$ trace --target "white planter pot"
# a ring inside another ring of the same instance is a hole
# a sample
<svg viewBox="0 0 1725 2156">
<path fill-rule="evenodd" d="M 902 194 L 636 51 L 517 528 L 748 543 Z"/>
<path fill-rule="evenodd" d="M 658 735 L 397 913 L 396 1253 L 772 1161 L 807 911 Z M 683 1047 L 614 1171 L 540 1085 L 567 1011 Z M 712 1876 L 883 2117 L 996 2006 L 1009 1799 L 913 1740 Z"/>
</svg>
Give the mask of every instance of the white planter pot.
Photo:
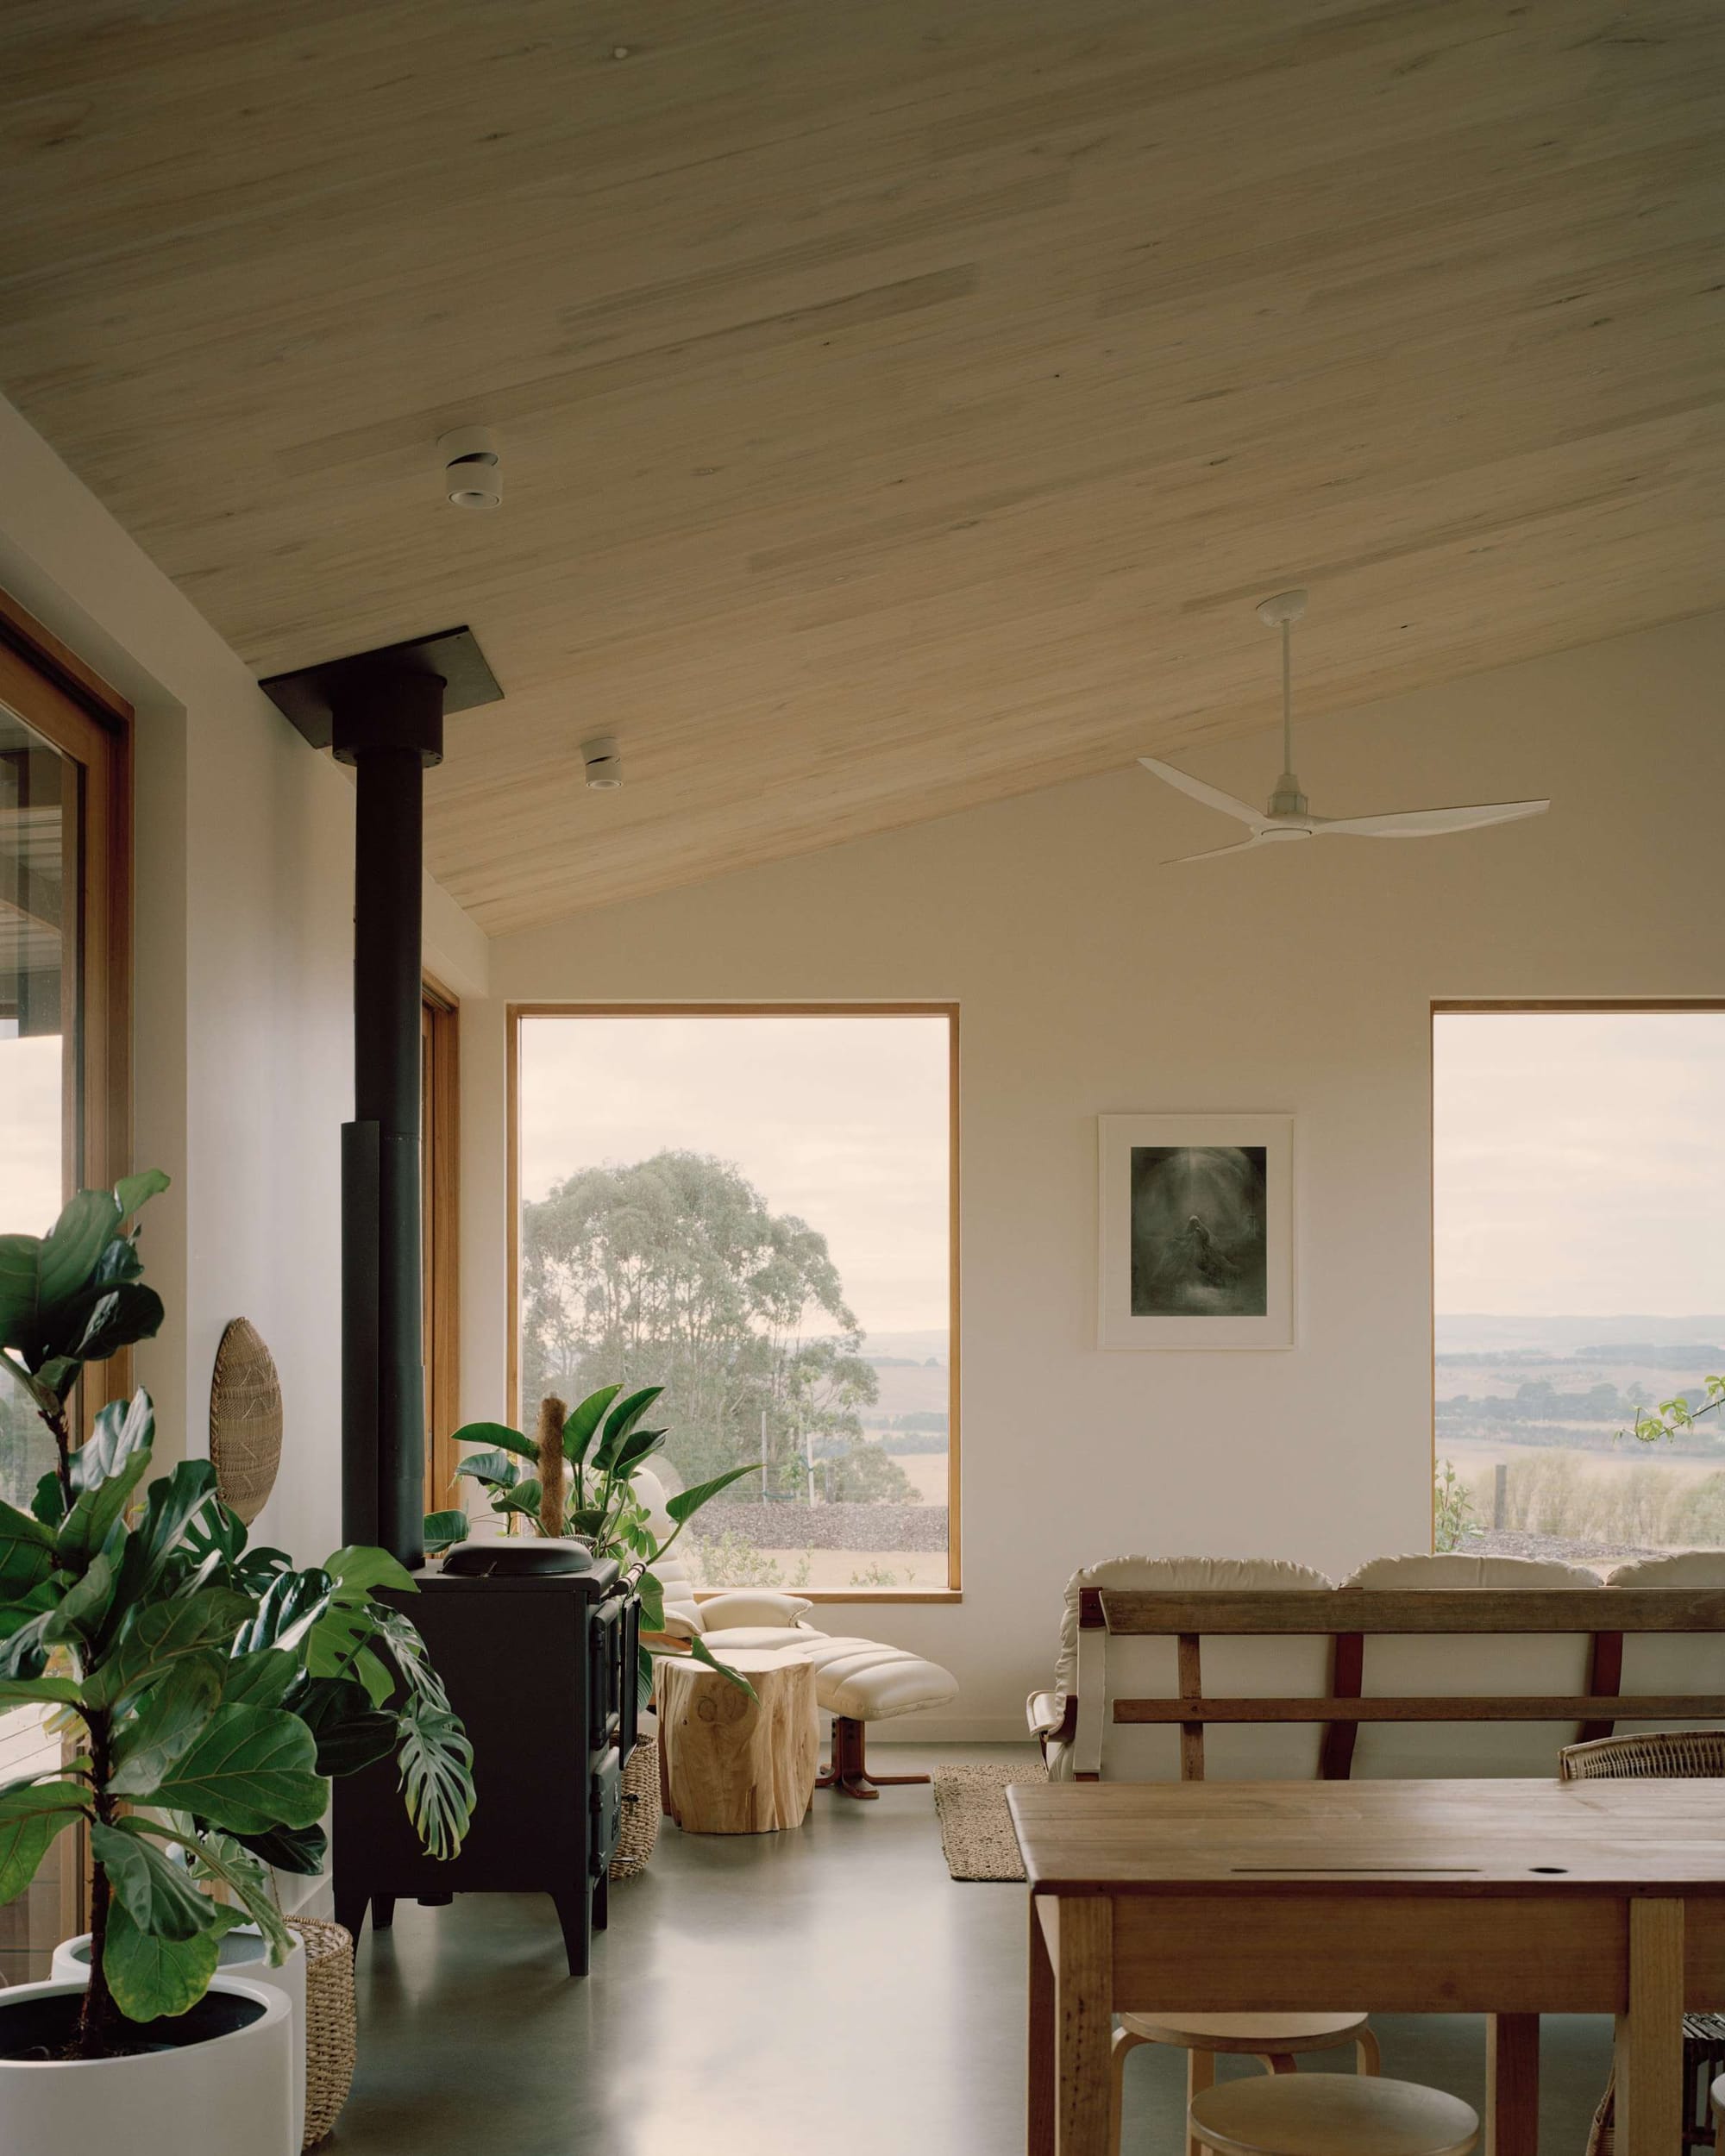
<svg viewBox="0 0 1725 2156">
<path fill-rule="evenodd" d="M 22 2156 L 85 2156 L 105 2147 L 123 2147 L 127 2156 L 298 2156 L 298 2141 L 290 2142 L 292 2080 L 291 2012 L 285 1994 L 242 1977 L 217 1975 L 210 1990 L 247 2001 L 261 2009 L 245 2028 L 182 2047 L 127 2058 L 86 2061 L 0 2059 L 0 2150 Z M 12 2009 L 35 1998 L 81 1992 L 84 1983 L 53 1979 L 0 1990 L 0 2026 Z"/>
<path fill-rule="evenodd" d="M 291 2006 L 293 2074 L 291 2150 L 298 2153 L 303 2144 L 306 2065 L 305 1953 L 303 1943 L 297 1939 L 290 1959 L 279 1968 L 270 1964 L 267 1944 L 256 1927 L 247 1925 L 225 1934 L 219 1948 L 221 1971 L 284 1993 Z M 50 1978 L 84 1985 L 88 1982 L 90 1936 L 87 1933 L 64 1941 L 54 1950 Z"/>
</svg>

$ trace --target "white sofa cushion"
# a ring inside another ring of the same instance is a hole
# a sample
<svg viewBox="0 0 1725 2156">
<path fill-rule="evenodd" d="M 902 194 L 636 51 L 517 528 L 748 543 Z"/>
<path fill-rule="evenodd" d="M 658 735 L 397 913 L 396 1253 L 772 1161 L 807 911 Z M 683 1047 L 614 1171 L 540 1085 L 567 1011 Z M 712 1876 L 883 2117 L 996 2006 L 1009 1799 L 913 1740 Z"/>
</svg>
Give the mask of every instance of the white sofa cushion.
<svg viewBox="0 0 1725 2156">
<path fill-rule="evenodd" d="M 958 1692 L 957 1680 L 947 1670 L 909 1651 L 862 1637 L 831 1637 L 817 1633 L 799 1652 L 815 1666 L 817 1699 L 823 1711 L 862 1721 L 881 1720 L 949 1702 Z"/>
<path fill-rule="evenodd" d="M 1362 1696 L 1457 1696 L 1523 1692 L 1573 1695 L 1586 1691 L 1590 1658 L 1590 1635 L 1371 1636 L 1364 1646 Z M 1576 1723 L 1427 1723 L 1361 1725 L 1351 1767 L 1352 1779 L 1555 1776 L 1559 1749 L 1579 1735 Z M 1383 1557 L 1367 1564 L 1342 1583 L 1344 1589 L 1468 1592 L 1488 1589 L 1604 1591 L 1597 1573 L 1553 1560 L 1445 1553 Z"/>
<path fill-rule="evenodd" d="M 1333 1583 L 1314 1569 L 1282 1561 L 1125 1557 L 1083 1569 L 1068 1582 L 1057 1688 L 1061 1706 L 1077 1684 L 1079 1595 L 1087 1588 L 1170 1592 L 1327 1591 Z M 1114 1725 L 1111 1714 L 1114 1698 L 1178 1696 L 1177 1645 L 1173 1639 L 1113 1638 L 1106 1646 L 1107 1692 L 1101 1706 L 1100 1770 L 1104 1779 L 1175 1782 L 1180 1778 L 1180 1734 L 1176 1726 Z M 1314 1636 L 1266 1639 L 1203 1636 L 1200 1646 L 1201 1680 L 1206 1695 L 1276 1697 L 1322 1696 L 1328 1683 L 1330 1651 L 1327 1639 Z M 1211 1726 L 1205 1734 L 1205 1773 L 1211 1778 L 1240 1780 L 1311 1777 L 1317 1771 L 1321 1744 L 1321 1724 Z M 1067 1778 L 1081 1764 L 1077 1746 L 1050 1745 L 1047 1762 L 1051 1779 Z M 1094 1752 L 1095 1729 L 1081 1689 L 1080 1722 Z"/>
<path fill-rule="evenodd" d="M 1718 1634 L 1640 1634 L 1624 1635 L 1621 1690 L 1626 1696 L 1637 1693 L 1725 1693 L 1725 1638 Z M 1725 1590 L 1725 1551 L 1695 1551 L 1625 1563 L 1607 1576 L 1607 1590 L 1621 1588 L 1660 1589 L 1678 1589 Z M 1725 1724 L 1687 1715 L 1678 1721 L 1620 1720 L 1615 1724 L 1614 1733 L 1677 1727 L 1720 1727 Z"/>
<path fill-rule="evenodd" d="M 810 1641 L 825 1637 L 812 1628 L 803 1625 L 742 1625 L 706 1630 L 701 1636 L 709 1651 L 722 1659 L 727 1652 L 742 1651 L 767 1651 L 803 1647 Z"/>
<path fill-rule="evenodd" d="M 792 1595 L 751 1590 L 730 1590 L 710 1595 L 699 1605 L 704 1631 L 743 1626 L 794 1626 L 814 1607 L 807 1599 Z"/>
</svg>

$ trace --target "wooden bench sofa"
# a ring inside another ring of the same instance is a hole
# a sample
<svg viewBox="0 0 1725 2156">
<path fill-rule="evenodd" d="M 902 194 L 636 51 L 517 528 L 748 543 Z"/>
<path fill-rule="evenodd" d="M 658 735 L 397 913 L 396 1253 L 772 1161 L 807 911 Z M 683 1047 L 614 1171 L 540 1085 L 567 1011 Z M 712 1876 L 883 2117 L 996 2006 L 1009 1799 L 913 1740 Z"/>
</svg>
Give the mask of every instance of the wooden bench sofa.
<svg viewBox="0 0 1725 2156">
<path fill-rule="evenodd" d="M 1578 1566 L 1511 1557 L 1404 1557 L 1376 1560 L 1339 1584 L 1306 1567 L 1262 1561 L 1119 1558 L 1082 1570 L 1069 1584 L 1056 1687 L 1032 1695 L 1028 1716 L 1053 1778 L 1146 1780 L 1439 1777 L 1553 1775 L 1563 1745 L 1640 1728 L 1725 1723 L 1725 1552 L 1694 1552 L 1624 1564 L 1605 1578 Z"/>
</svg>

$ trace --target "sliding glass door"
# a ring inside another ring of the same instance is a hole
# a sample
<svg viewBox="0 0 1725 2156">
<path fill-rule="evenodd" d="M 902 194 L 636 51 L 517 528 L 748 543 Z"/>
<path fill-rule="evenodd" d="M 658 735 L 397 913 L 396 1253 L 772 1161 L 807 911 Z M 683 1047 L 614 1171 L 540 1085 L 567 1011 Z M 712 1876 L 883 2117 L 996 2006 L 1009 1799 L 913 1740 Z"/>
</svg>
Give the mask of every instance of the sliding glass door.
<svg viewBox="0 0 1725 2156">
<path fill-rule="evenodd" d="M 111 1181 L 126 1164 L 125 990 L 127 713 L 101 699 L 52 654 L 0 634 L 0 1232 L 41 1234 L 52 1225 L 66 1195 L 81 1184 Z M 77 1928 L 82 1870 L 76 1837 L 67 1833 L 27 1894 L 0 1910 L 0 1983 L 18 1983 L 45 1973 L 55 1940 Z M 0 1496 L 26 1507 L 39 1476 L 52 1464 L 53 1445 L 20 1388 L 0 1376 Z M 60 1744 L 36 1708 L 0 1714 L 0 1783 L 59 1757 Z M 129 1372 L 92 1371 L 86 1413 Z"/>
</svg>

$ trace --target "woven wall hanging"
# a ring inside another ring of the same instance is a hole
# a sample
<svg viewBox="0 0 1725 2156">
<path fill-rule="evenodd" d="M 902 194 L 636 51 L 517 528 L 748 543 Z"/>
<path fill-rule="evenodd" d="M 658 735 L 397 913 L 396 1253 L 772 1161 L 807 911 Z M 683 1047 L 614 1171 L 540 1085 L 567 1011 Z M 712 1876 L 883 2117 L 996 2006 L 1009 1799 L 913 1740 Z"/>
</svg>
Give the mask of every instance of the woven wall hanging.
<svg viewBox="0 0 1725 2156">
<path fill-rule="evenodd" d="M 242 1318 L 229 1321 L 217 1350 L 212 1379 L 210 1423 L 210 1454 L 222 1500 L 248 1526 L 262 1508 L 273 1489 L 279 1468 L 283 1432 L 283 1407 L 277 1370 L 267 1345 L 250 1321 Z"/>
</svg>

